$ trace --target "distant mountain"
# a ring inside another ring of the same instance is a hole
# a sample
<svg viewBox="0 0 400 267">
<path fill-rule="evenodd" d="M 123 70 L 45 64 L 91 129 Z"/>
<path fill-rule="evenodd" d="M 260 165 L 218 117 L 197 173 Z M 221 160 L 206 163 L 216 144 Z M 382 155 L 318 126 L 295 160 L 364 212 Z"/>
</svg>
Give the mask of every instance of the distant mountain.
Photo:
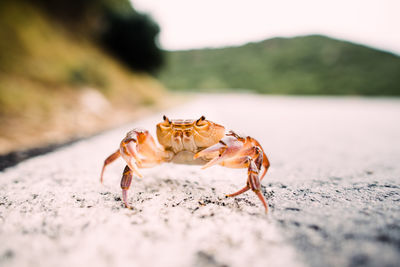
<svg viewBox="0 0 400 267">
<path fill-rule="evenodd" d="M 312 35 L 292 38 L 275 38 L 255 43 L 251 43 L 238 47 L 167 52 L 167 66 L 159 76 L 162 82 L 169 88 L 179 90 L 195 90 L 248 89 L 262 93 L 285 94 L 318 94 L 349 95 L 400 95 L 400 57 L 393 54 L 345 41 L 337 40 L 324 36 Z"/>
</svg>

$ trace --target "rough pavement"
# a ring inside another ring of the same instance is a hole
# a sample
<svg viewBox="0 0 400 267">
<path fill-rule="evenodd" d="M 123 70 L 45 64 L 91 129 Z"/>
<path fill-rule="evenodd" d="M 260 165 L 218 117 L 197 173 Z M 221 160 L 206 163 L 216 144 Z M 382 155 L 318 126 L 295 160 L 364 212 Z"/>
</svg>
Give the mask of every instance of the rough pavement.
<svg viewBox="0 0 400 267">
<path fill-rule="evenodd" d="M 139 126 L 153 131 L 162 114 L 156 115 L 49 154 L 31 159 L 0 173 L 0 266 L 81 266 L 90 264 L 100 266 L 397 266 L 400 261 L 400 122 L 400 103 L 399 99 L 291 97 L 280 97 L 249 95 L 204 95 L 187 105 L 165 112 L 172 118 L 196 118 L 202 115 L 227 127 L 252 136 L 259 140 L 271 161 L 271 168 L 263 182 L 264 193 L 270 206 L 270 213 L 266 216 L 256 196 L 249 192 L 235 198 L 225 199 L 223 194 L 232 192 L 244 185 L 247 171 L 213 167 L 203 172 L 198 166 L 190 166 L 166 164 L 142 171 L 144 179 L 134 179 L 128 200 L 136 209 L 132 211 L 121 207 L 119 183 L 124 164 L 121 160 L 108 167 L 105 176 L 105 186 L 98 183 L 103 159 L 116 149 L 128 129 Z"/>
</svg>

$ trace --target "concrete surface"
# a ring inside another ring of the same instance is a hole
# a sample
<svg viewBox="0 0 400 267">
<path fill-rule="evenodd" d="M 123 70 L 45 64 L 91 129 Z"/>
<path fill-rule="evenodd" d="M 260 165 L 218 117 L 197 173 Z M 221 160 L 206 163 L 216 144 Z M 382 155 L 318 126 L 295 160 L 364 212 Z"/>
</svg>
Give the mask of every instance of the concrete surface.
<svg viewBox="0 0 400 267">
<path fill-rule="evenodd" d="M 78 143 L 49 154 L 33 158 L 0 173 L 0 266 L 275 266 L 398 266 L 400 259 L 400 106 L 399 99 L 291 97 L 281 97 L 250 95 L 203 95 L 187 105 L 164 112 L 171 118 L 196 118 L 204 115 L 209 119 L 256 138 L 260 141 L 271 161 L 271 168 L 263 182 L 263 190 L 270 207 L 270 213 L 265 216 L 261 204 L 253 193 L 249 192 L 235 198 L 225 199 L 223 194 L 233 192 L 244 185 L 247 171 L 213 167 L 203 172 L 198 166 L 164 164 L 155 168 L 143 170 L 144 179 L 134 179 L 129 195 L 129 201 L 136 209 L 132 211 L 122 207 L 119 183 L 124 165 L 122 159 L 110 166 L 105 173 L 105 185 L 99 185 L 99 175 L 104 158 L 114 151 L 129 129 L 138 126 L 149 128 L 153 133 L 162 113 Z"/>
</svg>

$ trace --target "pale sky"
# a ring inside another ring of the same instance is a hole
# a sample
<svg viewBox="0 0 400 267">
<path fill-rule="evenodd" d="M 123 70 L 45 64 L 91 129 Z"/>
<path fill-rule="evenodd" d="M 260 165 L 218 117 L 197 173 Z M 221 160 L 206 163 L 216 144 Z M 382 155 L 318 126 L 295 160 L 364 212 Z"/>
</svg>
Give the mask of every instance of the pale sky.
<svg viewBox="0 0 400 267">
<path fill-rule="evenodd" d="M 176 50 L 239 45 L 254 41 L 258 41 L 274 37 L 287 37 L 311 34 L 321 34 L 351 41 L 400 54 L 400 0 L 336 0 L 332 1 L 324 0 L 222 0 L 130 0 L 138 11 L 147 13 L 160 25 L 161 29 L 159 40 L 161 47 L 168 50 Z"/>
</svg>

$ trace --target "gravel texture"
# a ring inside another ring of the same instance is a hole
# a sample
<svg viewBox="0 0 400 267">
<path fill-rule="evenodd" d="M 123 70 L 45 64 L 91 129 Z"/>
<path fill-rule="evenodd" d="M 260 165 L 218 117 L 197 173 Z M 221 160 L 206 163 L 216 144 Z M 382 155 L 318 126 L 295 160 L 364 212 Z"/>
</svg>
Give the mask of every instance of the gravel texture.
<svg viewBox="0 0 400 267">
<path fill-rule="evenodd" d="M 397 266 L 400 261 L 400 101 L 396 99 L 293 97 L 279 97 L 251 95 L 202 95 L 186 105 L 165 112 L 171 118 L 196 118 L 202 115 L 231 129 L 250 135 L 260 141 L 271 161 L 271 168 L 263 182 L 263 192 L 270 206 L 270 213 L 266 215 L 257 197 L 251 192 L 227 200 L 223 195 L 236 191 L 246 183 L 246 170 L 228 169 L 216 166 L 202 171 L 199 166 L 165 164 L 142 171 L 144 178 L 134 178 L 128 199 L 135 210 L 123 209 L 119 184 L 124 165 L 121 159 L 106 170 L 104 186 L 99 183 L 99 176 L 103 160 L 116 149 L 128 130 L 138 126 L 154 131 L 163 114 L 159 114 L 42 156 L 35 157 L 0 173 L 0 266 L 275 266 Z"/>
</svg>

